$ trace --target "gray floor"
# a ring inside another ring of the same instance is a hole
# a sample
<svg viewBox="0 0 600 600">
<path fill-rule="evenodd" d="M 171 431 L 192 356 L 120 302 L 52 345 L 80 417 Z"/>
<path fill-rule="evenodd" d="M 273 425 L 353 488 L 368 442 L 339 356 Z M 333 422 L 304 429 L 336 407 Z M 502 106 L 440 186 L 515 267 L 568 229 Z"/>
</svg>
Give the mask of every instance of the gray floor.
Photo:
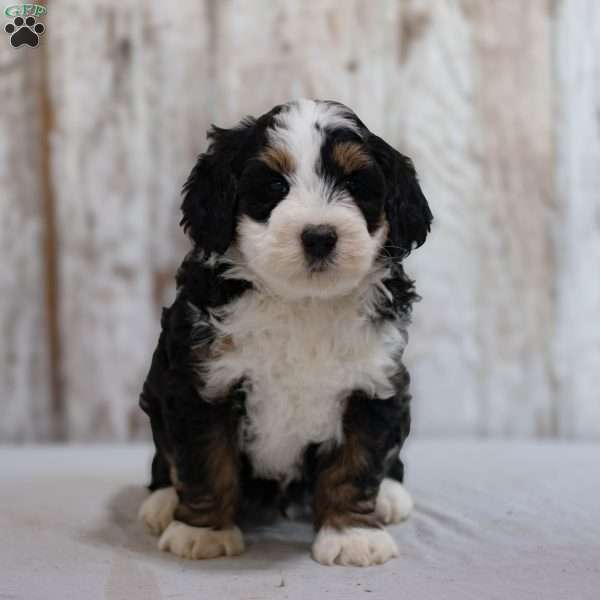
<svg viewBox="0 0 600 600">
<path fill-rule="evenodd" d="M 417 501 L 417 511 L 407 523 L 391 528 L 401 550 L 401 556 L 385 565 L 363 569 L 319 566 L 308 557 L 312 532 L 309 524 L 284 522 L 256 527 L 246 533 L 247 552 L 240 558 L 196 562 L 186 561 L 158 551 L 152 538 L 135 519 L 145 481 L 150 453 L 148 447 L 83 447 L 0 448 L 0 600 L 76 599 L 147 600 L 184 598 L 230 600 L 339 598 L 482 599 L 489 598 L 600 599 L 600 445 L 533 444 L 510 442 L 413 441 L 407 449 L 408 486 Z"/>
</svg>

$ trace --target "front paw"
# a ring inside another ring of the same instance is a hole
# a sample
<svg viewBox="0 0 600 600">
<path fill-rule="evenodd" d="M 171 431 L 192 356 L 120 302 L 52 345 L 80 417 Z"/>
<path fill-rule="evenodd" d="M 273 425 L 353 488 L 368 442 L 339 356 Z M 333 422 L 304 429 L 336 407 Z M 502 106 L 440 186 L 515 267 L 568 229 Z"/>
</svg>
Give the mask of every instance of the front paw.
<svg viewBox="0 0 600 600">
<path fill-rule="evenodd" d="M 398 547 L 388 532 L 383 529 L 373 528 L 349 528 L 341 531 L 328 527 L 322 527 L 318 533 L 312 547 L 312 556 L 318 562 L 325 565 L 364 566 L 369 566 L 383 563 L 398 555 Z"/>
<path fill-rule="evenodd" d="M 172 521 L 162 535 L 158 543 L 158 548 L 163 551 L 168 551 L 182 558 L 195 559 L 203 559 L 216 558 L 222 556 L 233 556 L 241 554 L 245 549 L 241 532 L 237 527 L 221 530 L 215 530 L 203 527 L 194 527 L 178 521 Z"/>
<path fill-rule="evenodd" d="M 410 495 L 402 484 L 389 478 L 385 478 L 382 482 L 377 497 L 375 511 L 379 520 L 385 524 L 398 523 L 406 519 L 411 513 L 414 507 L 413 501 Z"/>
<path fill-rule="evenodd" d="M 152 534 L 157 535 L 161 534 L 173 520 L 175 511 L 178 504 L 178 496 L 173 486 L 156 490 L 149 495 L 143 502 L 140 507 L 138 514 L 138 518 L 143 521 Z"/>
</svg>

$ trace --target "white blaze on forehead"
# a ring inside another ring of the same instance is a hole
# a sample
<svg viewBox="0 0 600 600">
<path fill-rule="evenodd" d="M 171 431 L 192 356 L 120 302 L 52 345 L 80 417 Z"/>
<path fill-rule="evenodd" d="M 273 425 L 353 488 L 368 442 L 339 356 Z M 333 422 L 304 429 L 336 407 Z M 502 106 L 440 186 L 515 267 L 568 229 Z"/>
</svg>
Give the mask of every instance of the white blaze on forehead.
<svg viewBox="0 0 600 600">
<path fill-rule="evenodd" d="M 326 134 L 326 129 L 337 128 L 344 128 L 349 129 L 360 135 L 357 125 L 349 117 L 348 109 L 340 105 L 321 102 L 305 99 L 301 99 L 287 105 L 287 109 L 278 114 L 275 120 L 275 126 L 269 133 L 269 142 L 275 147 L 284 147 L 294 157 L 296 169 L 293 175 L 296 182 L 305 186 L 310 189 L 321 184 L 316 175 L 315 169 L 320 157 L 320 153 Z"/>
</svg>

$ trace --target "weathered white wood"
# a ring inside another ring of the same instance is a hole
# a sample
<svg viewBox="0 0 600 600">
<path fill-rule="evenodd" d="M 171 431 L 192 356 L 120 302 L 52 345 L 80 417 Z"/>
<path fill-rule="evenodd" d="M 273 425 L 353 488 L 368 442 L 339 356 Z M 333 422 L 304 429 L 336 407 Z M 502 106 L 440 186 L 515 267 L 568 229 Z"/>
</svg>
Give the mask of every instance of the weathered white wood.
<svg viewBox="0 0 600 600">
<path fill-rule="evenodd" d="M 408 272 L 417 278 L 417 287 L 424 301 L 415 307 L 414 322 L 406 357 L 412 374 L 414 402 L 414 431 L 428 434 L 476 432 L 480 422 L 480 387 L 477 377 L 480 367 L 477 333 L 477 304 L 479 263 L 477 233 L 481 212 L 479 208 L 480 173 L 476 163 L 472 160 L 477 132 L 477 110 L 472 99 L 475 93 L 476 83 L 471 65 L 474 51 L 468 19 L 454 2 L 428 2 L 404 4 L 398 51 L 398 72 L 392 93 L 401 102 L 396 115 L 391 115 L 393 139 L 399 149 L 413 158 L 435 217 L 434 227 L 428 243 L 407 260 Z"/>
<path fill-rule="evenodd" d="M 557 126 L 557 159 L 559 211 L 554 230 L 558 270 L 557 275 L 558 306 L 554 355 L 559 391 L 559 433 L 570 438 L 600 438 L 600 4 L 594 0 L 563 1 L 558 4 L 556 20 L 556 48 L 555 53 L 559 106 Z"/>
<path fill-rule="evenodd" d="M 398 11 L 397 3 L 390 0 L 371 2 L 367 0 L 291 0 L 283 2 L 237 0 L 230 2 L 217 2 L 215 8 L 215 118 L 225 125 L 233 123 L 246 114 L 261 114 L 276 104 L 300 97 L 337 100 L 350 105 L 374 131 L 381 131 L 385 122 L 387 76 L 394 59 L 393 53 Z"/>
<path fill-rule="evenodd" d="M 178 2 L 176 12 L 161 4 L 115 1 L 85 3 L 63 0 L 53 3 L 48 16 L 48 35 L 51 46 L 51 86 L 57 124 L 53 140 L 53 176 L 56 189 L 60 243 L 60 311 L 63 348 L 64 397 L 68 412 L 68 432 L 71 439 L 125 438 L 147 429 L 146 421 L 137 406 L 137 400 L 157 337 L 160 305 L 169 300 L 173 273 L 187 246 L 178 231 L 179 189 L 195 157 L 205 146 L 208 55 L 208 36 L 205 3 L 191 0 Z"/>
<path fill-rule="evenodd" d="M 298 96 L 337 99 L 353 107 L 368 125 L 414 159 L 437 220 L 429 243 L 406 262 L 425 300 L 417 308 L 407 357 L 413 376 L 415 431 L 427 434 L 492 434 L 600 437 L 600 195 L 600 9 L 596 0 L 405 0 L 179 1 L 175 10 L 161 2 L 56 0 L 50 5 L 43 43 L 49 51 L 51 103 L 55 127 L 52 133 L 52 185 L 57 212 L 62 400 L 67 410 L 67 435 L 72 439 L 125 439 L 148 431 L 136 400 L 157 336 L 159 307 L 172 299 L 172 274 L 189 244 L 179 232 L 179 189 L 197 154 L 205 148 L 205 130 L 211 121 L 227 127 L 246 114 L 259 114 L 276 104 Z M 38 90 L 43 51 L 0 44 L 0 203 L 0 292 L 0 329 L 3 333 L 0 367 L 0 440 L 47 439 L 61 416 L 53 413 L 50 387 L 45 272 L 46 264 L 42 199 L 49 196 L 40 175 L 43 146 Z"/>
<path fill-rule="evenodd" d="M 402 98 L 398 116 L 398 145 L 414 158 L 437 219 L 430 243 L 407 261 L 425 301 L 416 308 L 413 334 L 407 357 L 414 373 L 415 427 L 423 433 L 536 434 L 553 432 L 553 404 L 547 352 L 552 324 L 552 255 L 548 223 L 552 207 L 551 48 L 548 1 L 525 3 L 512 0 L 503 2 L 415 2 L 404 5 L 397 97 Z"/>
<path fill-rule="evenodd" d="M 52 418 L 44 282 L 44 252 L 42 158 L 41 132 L 42 124 L 39 89 L 41 77 L 42 55 L 38 49 L 14 49 L 3 38 L 0 47 L 0 96 L 2 104 L 0 115 L 0 328 L 1 336 L 0 363 L 0 441 L 27 441 L 48 439 L 52 432 Z"/>
<path fill-rule="evenodd" d="M 524 4 L 518 0 L 482 3 L 470 0 L 464 4 L 471 10 L 476 48 L 475 68 L 479 82 L 478 97 L 481 125 L 480 141 L 482 198 L 485 203 L 485 221 L 479 235 L 482 260 L 479 321 L 481 354 L 482 412 L 480 431 L 493 434 L 550 435 L 555 434 L 555 392 L 548 353 L 554 315 L 554 261 L 551 228 L 555 205 L 552 70 L 551 1 L 535 0 Z"/>
</svg>

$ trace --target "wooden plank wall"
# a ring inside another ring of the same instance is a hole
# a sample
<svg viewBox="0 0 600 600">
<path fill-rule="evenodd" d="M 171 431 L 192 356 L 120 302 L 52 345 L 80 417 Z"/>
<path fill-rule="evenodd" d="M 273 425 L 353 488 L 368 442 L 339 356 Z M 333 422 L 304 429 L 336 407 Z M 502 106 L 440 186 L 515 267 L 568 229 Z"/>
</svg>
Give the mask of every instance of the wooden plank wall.
<svg viewBox="0 0 600 600">
<path fill-rule="evenodd" d="M 72 439 L 115 438 L 121 440 L 136 435 L 146 420 L 135 404 L 158 335 L 159 306 L 169 302 L 174 269 L 188 247 L 178 227 L 178 190 L 196 154 L 202 149 L 209 116 L 209 37 L 206 7 L 202 2 L 181 2 L 176 12 L 166 13 L 158 3 L 82 2 L 56 2 L 49 11 L 51 97 L 55 112 L 52 161 L 57 203 L 57 220 L 60 240 L 59 265 L 59 316 L 62 340 L 62 389 L 68 430 Z M 182 35 L 191 26 L 195 35 Z"/>
<path fill-rule="evenodd" d="M 416 31 L 405 52 L 405 68 L 397 94 L 411 90 L 397 138 L 421 167 L 423 182 L 436 208 L 437 222 L 432 244 L 414 257 L 415 273 L 424 302 L 417 310 L 411 353 L 417 397 L 417 423 L 426 421 L 428 430 L 441 434 L 449 430 L 490 434 L 555 434 L 556 397 L 547 352 L 552 327 L 554 258 L 549 221 L 554 205 L 553 173 L 552 60 L 550 2 L 483 2 L 471 0 L 459 3 L 431 3 L 425 13 L 423 3 L 407 14 L 406 32 Z"/>
<path fill-rule="evenodd" d="M 353 107 L 368 125 L 414 158 L 437 218 L 431 241 L 406 262 L 425 300 L 417 308 L 407 357 L 414 377 L 415 430 L 426 435 L 502 435 L 600 438 L 600 168 L 600 9 L 596 0 L 285 0 L 179 0 L 174 11 L 163 2 L 54 0 L 49 7 L 42 49 L 0 48 L 0 173 L 1 205 L 0 325 L 5 343 L 0 351 L 0 441 L 125 439 L 147 436 L 147 425 L 137 409 L 137 396 L 157 336 L 159 308 L 173 298 L 172 276 L 188 245 L 178 228 L 178 191 L 197 154 L 205 148 L 205 130 L 211 121 L 229 127 L 245 114 L 257 114 L 284 100 L 301 96 L 339 99 Z"/>
<path fill-rule="evenodd" d="M 0 215 L 0 329 L 2 333 L 0 351 L 0 441 L 49 440 L 54 434 L 49 355 L 49 340 L 45 289 L 46 253 L 44 219 L 47 208 L 44 204 L 43 149 L 42 125 L 43 119 L 40 90 L 43 56 L 30 48 L 18 53 L 3 38 L 0 47 Z"/>
<path fill-rule="evenodd" d="M 560 435 L 571 438 L 582 437 L 597 437 L 600 425 L 600 141 L 600 4 L 593 0 L 583 0 L 579 2 L 562 2 L 557 11 L 555 59 L 558 82 L 557 142 L 557 188 L 559 212 L 553 226 L 558 258 L 556 335 L 553 340 L 553 355 L 559 392 L 558 419 Z"/>
</svg>

